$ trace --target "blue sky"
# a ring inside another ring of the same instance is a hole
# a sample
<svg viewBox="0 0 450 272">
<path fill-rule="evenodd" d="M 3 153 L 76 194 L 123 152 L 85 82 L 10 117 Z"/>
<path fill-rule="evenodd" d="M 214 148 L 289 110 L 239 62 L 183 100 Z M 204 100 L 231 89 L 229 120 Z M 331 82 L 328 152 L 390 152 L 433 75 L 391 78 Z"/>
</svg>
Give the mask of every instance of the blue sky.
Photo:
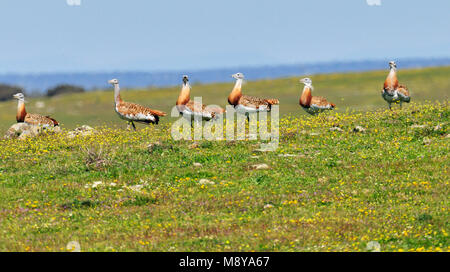
<svg viewBox="0 0 450 272">
<path fill-rule="evenodd" d="M 346 61 L 372 59 L 390 59 L 414 57 L 450 57 L 450 0 L 425 1 L 413 0 L 381 0 L 381 6 L 369 6 L 365 0 L 291 0 L 268 1 L 264 0 L 229 0 L 225 1 L 199 0 L 182 1 L 174 0 L 160 1 L 138 0 L 81 0 L 81 6 L 71 6 L 66 2 L 78 0 L 1 0 L 0 5 L 0 73 L 26 73 L 86 71 L 142 71 L 193 70 L 213 68 L 286 64 L 335 61 Z"/>
</svg>

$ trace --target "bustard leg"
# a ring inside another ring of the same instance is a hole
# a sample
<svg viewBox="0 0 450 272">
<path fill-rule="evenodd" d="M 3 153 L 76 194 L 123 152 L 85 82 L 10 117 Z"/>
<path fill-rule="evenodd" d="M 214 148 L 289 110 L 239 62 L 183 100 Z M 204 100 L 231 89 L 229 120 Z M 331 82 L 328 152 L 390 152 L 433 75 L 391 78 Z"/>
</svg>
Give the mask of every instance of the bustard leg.
<svg viewBox="0 0 450 272">
<path fill-rule="evenodd" d="M 136 130 L 136 128 L 133 122 L 132 121 L 128 121 L 127 124 L 127 130 L 132 130 L 131 128 L 132 126 L 133 130 Z"/>
<path fill-rule="evenodd" d="M 400 109 L 402 109 L 402 101 L 398 102 L 400 103 Z"/>
<path fill-rule="evenodd" d="M 388 103 L 389 104 L 389 108 L 392 112 L 391 103 Z"/>
</svg>

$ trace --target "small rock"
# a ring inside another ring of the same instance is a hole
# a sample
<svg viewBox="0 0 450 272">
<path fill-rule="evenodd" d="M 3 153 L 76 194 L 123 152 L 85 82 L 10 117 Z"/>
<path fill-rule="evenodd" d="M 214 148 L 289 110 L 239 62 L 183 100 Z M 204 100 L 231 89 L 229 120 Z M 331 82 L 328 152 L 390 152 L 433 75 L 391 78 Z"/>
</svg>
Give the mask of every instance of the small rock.
<svg viewBox="0 0 450 272">
<path fill-rule="evenodd" d="M 35 137 L 39 135 L 41 133 L 41 129 L 39 127 L 31 126 L 30 129 L 26 130 L 25 130 L 19 135 L 18 139 L 22 139 Z"/>
<path fill-rule="evenodd" d="M 450 134 L 448 134 L 444 137 L 446 138 L 450 138 Z"/>
<path fill-rule="evenodd" d="M 193 165 L 195 167 L 202 167 L 202 164 L 200 163 L 194 162 Z"/>
<path fill-rule="evenodd" d="M 264 204 L 264 209 L 269 209 L 275 207 L 271 204 L 266 204 L 265 206 Z"/>
<path fill-rule="evenodd" d="M 199 184 L 204 185 L 212 185 L 216 183 L 207 179 L 200 179 L 199 182 Z"/>
<path fill-rule="evenodd" d="M 131 190 L 137 192 L 141 192 L 141 189 L 145 186 L 142 184 L 136 184 L 138 185 L 134 185 L 127 187 Z"/>
<path fill-rule="evenodd" d="M 328 182 L 329 178 L 325 177 L 322 177 L 318 178 L 318 180 L 319 183 L 324 183 Z"/>
<path fill-rule="evenodd" d="M 100 181 L 97 181 L 93 182 L 90 186 L 90 184 L 85 185 L 84 187 L 87 188 L 95 188 L 102 184 L 104 182 Z"/>
<path fill-rule="evenodd" d="M 431 139 L 427 138 L 429 137 L 424 137 L 426 138 L 423 138 L 423 144 L 425 145 L 429 145 L 431 143 Z"/>
<path fill-rule="evenodd" d="M 12 125 L 6 132 L 4 137 L 8 139 L 15 138 L 19 137 L 23 132 L 30 129 L 31 127 L 31 126 L 25 123 L 17 123 L 13 125 Z"/>
<path fill-rule="evenodd" d="M 23 139 L 31 137 L 35 137 L 40 135 L 44 133 L 57 133 L 61 132 L 61 128 L 59 126 L 53 127 L 48 127 L 37 125 L 32 125 L 24 123 L 16 123 L 9 128 L 5 134 L 4 138 L 9 139 L 15 139 L 13 138 Z"/>
<path fill-rule="evenodd" d="M 94 188 L 95 188 L 99 185 L 103 183 L 102 181 L 97 181 L 93 183 L 91 187 Z"/>
<path fill-rule="evenodd" d="M 87 132 L 88 131 L 92 131 L 90 132 L 94 131 L 94 128 L 91 127 L 87 125 L 82 125 L 82 126 L 75 129 L 75 130 L 79 131 L 83 131 Z"/>
<path fill-rule="evenodd" d="M 260 164 L 252 165 L 251 168 L 255 170 L 263 170 L 271 168 L 266 164 L 262 163 L 264 164 Z"/>
<path fill-rule="evenodd" d="M 87 125 L 83 125 L 80 127 L 78 127 L 68 133 L 68 137 L 70 138 L 74 138 L 77 136 L 86 136 L 90 135 L 94 133 L 94 129 L 91 127 Z"/>
<path fill-rule="evenodd" d="M 333 131 L 341 132 L 344 131 L 340 128 L 338 127 L 333 127 L 328 130 Z"/>
<path fill-rule="evenodd" d="M 366 129 L 361 126 L 356 126 L 353 130 L 353 132 L 360 133 L 362 133 L 366 131 Z"/>
<path fill-rule="evenodd" d="M 376 241 L 371 241 L 367 243 L 366 248 L 368 251 L 375 252 L 380 252 L 381 248 L 380 244 Z"/>
<path fill-rule="evenodd" d="M 308 135 L 313 136 L 317 136 L 321 134 L 319 133 L 311 133 Z"/>
<path fill-rule="evenodd" d="M 425 125 L 419 125 L 415 124 L 409 127 L 413 129 L 419 128 L 422 129 L 428 127 Z"/>
<path fill-rule="evenodd" d="M 69 251 L 74 252 L 79 252 L 81 251 L 81 247 L 79 243 L 80 242 L 75 241 L 71 241 L 66 245 L 66 249 Z"/>
<path fill-rule="evenodd" d="M 296 157 L 299 155 L 291 154 L 280 154 L 277 156 L 282 157 Z"/>
<path fill-rule="evenodd" d="M 250 156 L 250 158 L 254 159 L 258 159 L 260 157 L 258 156 Z"/>
<path fill-rule="evenodd" d="M 442 130 L 442 126 L 439 124 L 435 126 L 433 130 L 436 131 L 441 131 Z"/>
<path fill-rule="evenodd" d="M 42 127 L 42 131 L 49 133 L 60 133 L 62 130 L 60 126 L 55 126 L 53 127 Z"/>
</svg>

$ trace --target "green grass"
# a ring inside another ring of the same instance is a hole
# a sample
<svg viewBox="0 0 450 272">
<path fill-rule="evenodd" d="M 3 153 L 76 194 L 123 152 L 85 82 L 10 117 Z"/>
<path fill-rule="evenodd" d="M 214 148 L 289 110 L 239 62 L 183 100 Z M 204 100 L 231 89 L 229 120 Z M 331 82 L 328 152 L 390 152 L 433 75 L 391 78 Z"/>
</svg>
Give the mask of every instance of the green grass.
<svg viewBox="0 0 450 272">
<path fill-rule="evenodd" d="M 79 241 L 82 251 L 365 251 L 368 241 L 378 241 L 382 251 L 449 251 L 448 233 L 449 229 L 449 147 L 448 128 L 450 111 L 447 102 L 415 102 L 390 112 L 378 92 L 386 72 L 313 76 L 317 94 L 326 96 L 339 105 L 339 110 L 315 117 L 305 115 L 296 103 L 301 89 L 297 78 L 268 81 L 250 82 L 246 85 L 247 93 L 279 97 L 281 102 L 280 145 L 275 152 L 257 152 L 260 143 L 256 141 L 200 141 L 197 146 L 190 141 L 173 141 L 169 135 L 170 119 L 159 126 L 139 126 L 137 132 L 129 132 L 112 110 L 112 91 L 62 96 L 44 102 L 54 108 L 55 114 L 69 129 L 78 124 L 99 125 L 95 134 L 87 137 L 67 138 L 67 132 L 23 140 L 0 140 L 0 251 L 65 251 L 68 241 Z M 411 88 L 413 101 L 444 99 L 449 89 L 449 68 L 400 71 L 400 79 Z M 156 108 L 168 111 L 179 90 L 175 89 L 124 92 L 123 99 L 162 106 Z M 203 102 L 223 105 L 232 84 L 194 85 L 193 95 L 203 95 Z M 10 123 L 9 110 L 15 111 L 15 103 L 1 103 L 2 122 Z M 269 170 L 253 170 L 251 166 L 262 163 L 269 165 Z M 358 125 L 367 129 L 362 133 L 354 133 L 353 128 Z M 199 185 L 199 179 L 208 179 L 215 184 Z M 147 145 L 157 142 L 161 145 L 150 150 Z M 337 125 L 344 131 L 329 131 Z M 412 125 L 426 125 L 420 129 Z"/>
</svg>

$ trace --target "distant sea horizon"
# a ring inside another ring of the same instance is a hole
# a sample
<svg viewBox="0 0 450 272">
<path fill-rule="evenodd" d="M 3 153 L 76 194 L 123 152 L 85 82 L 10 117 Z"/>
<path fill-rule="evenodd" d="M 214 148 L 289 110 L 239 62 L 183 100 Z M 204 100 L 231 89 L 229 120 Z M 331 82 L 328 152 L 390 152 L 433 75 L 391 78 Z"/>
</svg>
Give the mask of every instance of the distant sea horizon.
<svg viewBox="0 0 450 272">
<path fill-rule="evenodd" d="M 243 72 L 247 80 L 272 79 L 286 77 L 319 74 L 351 72 L 359 72 L 388 69 L 388 59 L 384 60 L 341 61 L 265 66 L 242 66 L 233 68 L 207 69 L 188 71 L 179 70 L 175 71 L 148 72 L 142 71 L 92 72 L 88 72 L 84 73 L 80 72 L 43 73 L 39 74 L 35 73 L 10 73 L 0 74 L 0 84 L 16 85 L 27 93 L 43 94 L 48 89 L 60 84 L 68 84 L 81 86 L 87 90 L 105 89 L 109 87 L 107 80 L 114 78 L 118 78 L 122 87 L 129 88 L 135 88 L 168 87 L 181 84 L 181 77 L 185 74 L 189 75 L 191 82 L 204 84 L 208 83 L 227 82 L 232 81 L 231 74 L 238 72 Z M 398 69 L 431 67 L 438 66 L 450 66 L 450 57 L 445 58 L 414 58 L 396 59 Z"/>
</svg>

